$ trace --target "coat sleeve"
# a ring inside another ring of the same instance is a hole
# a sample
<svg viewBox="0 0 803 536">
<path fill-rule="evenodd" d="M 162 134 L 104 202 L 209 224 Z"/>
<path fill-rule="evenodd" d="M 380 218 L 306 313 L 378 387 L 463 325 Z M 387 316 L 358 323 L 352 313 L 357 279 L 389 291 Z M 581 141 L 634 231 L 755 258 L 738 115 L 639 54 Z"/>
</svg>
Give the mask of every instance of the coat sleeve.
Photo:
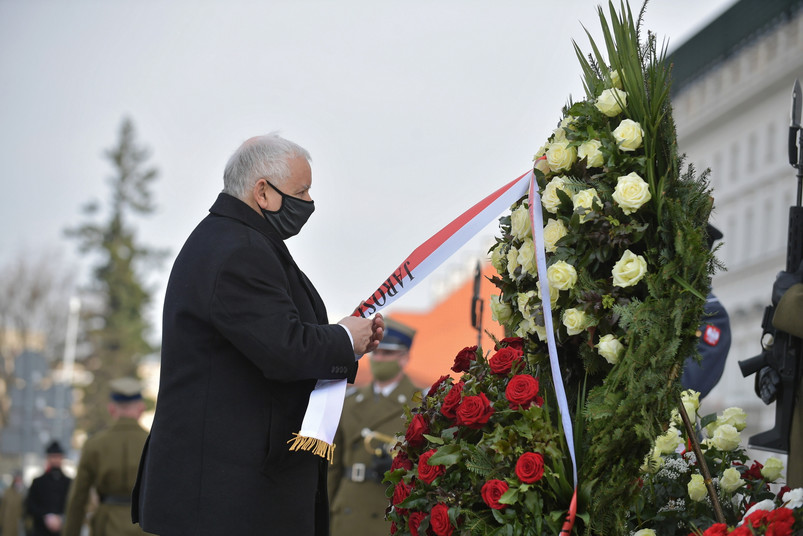
<svg viewBox="0 0 803 536">
<path fill-rule="evenodd" d="M 291 281 L 275 252 L 258 247 L 244 247 L 237 250 L 221 264 L 212 295 L 210 307 L 212 323 L 219 332 L 260 369 L 267 378 L 280 381 L 291 381 L 311 379 L 346 379 L 355 375 L 357 364 L 348 335 L 342 326 L 304 321 L 291 293 Z"/>
<path fill-rule="evenodd" d="M 85 519 L 90 490 L 97 476 L 91 467 L 96 466 L 91 459 L 93 455 L 90 446 L 86 445 L 80 459 L 75 478 L 71 484 L 65 511 L 65 523 L 62 532 L 62 536 L 80 536 L 81 530 Z"/>
</svg>

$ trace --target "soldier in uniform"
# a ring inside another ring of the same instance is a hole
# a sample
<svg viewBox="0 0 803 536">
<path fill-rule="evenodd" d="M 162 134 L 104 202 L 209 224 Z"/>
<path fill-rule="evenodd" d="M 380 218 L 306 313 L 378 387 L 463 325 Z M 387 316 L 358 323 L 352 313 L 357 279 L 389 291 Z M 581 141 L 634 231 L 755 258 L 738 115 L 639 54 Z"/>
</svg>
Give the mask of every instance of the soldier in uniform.
<svg viewBox="0 0 803 536">
<path fill-rule="evenodd" d="M 34 479 L 29 490 L 26 500 L 26 512 L 31 516 L 33 525 L 32 536 L 49 536 L 61 534 L 63 519 L 64 508 L 71 480 L 61 470 L 64 452 L 58 441 L 51 441 L 46 450 L 47 465 L 44 474 Z"/>
<path fill-rule="evenodd" d="M 385 494 L 387 484 L 383 484 L 384 473 L 390 469 L 391 459 L 389 451 L 396 442 L 394 437 L 404 431 L 403 406 L 412 404 L 414 395 L 420 391 L 403 372 L 409 360 L 409 351 L 416 331 L 390 318 L 385 318 L 385 337 L 369 358 L 373 380 L 369 385 L 350 391 L 345 400 L 342 417 L 335 439 L 334 459 L 329 472 L 329 487 L 331 510 L 331 536 L 352 536 L 389 534 L 390 524 L 383 518 L 389 502 Z"/>
<path fill-rule="evenodd" d="M 131 493 L 135 483 L 140 455 L 148 434 L 137 422 L 145 408 L 139 382 L 132 378 L 120 378 L 110 382 L 110 400 L 108 410 L 113 420 L 112 425 L 87 440 L 83 448 L 75 479 L 70 489 L 63 536 L 79 536 L 84 523 L 92 488 L 96 492 L 99 503 L 89 522 L 92 536 L 132 536 L 145 534 L 131 519 Z"/>
<path fill-rule="evenodd" d="M 685 362 L 684 369 L 680 382 L 684 389 L 691 389 L 700 393 L 700 400 L 708 395 L 718 382 L 723 374 L 731 342 L 731 333 L 728 313 L 725 308 L 714 294 L 709 292 L 704 309 L 704 315 L 700 326 L 697 332 L 698 340 L 697 349 L 701 357 L 699 362 L 693 357 L 688 357 Z M 709 251 L 713 248 L 714 242 L 723 237 L 723 233 L 709 223 L 707 227 Z"/>
<path fill-rule="evenodd" d="M 0 533 L 4 536 L 21 536 L 24 532 L 23 522 L 24 508 L 24 499 L 25 491 L 21 471 L 16 471 L 13 476 L 13 482 L 7 489 L 0 500 Z"/>
</svg>

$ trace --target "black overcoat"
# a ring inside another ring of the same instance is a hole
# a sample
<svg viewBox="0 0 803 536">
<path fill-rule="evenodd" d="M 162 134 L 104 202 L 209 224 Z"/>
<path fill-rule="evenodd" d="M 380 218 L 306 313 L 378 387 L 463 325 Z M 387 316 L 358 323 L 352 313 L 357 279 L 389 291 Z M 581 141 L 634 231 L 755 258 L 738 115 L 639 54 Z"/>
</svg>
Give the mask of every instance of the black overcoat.
<svg viewBox="0 0 803 536">
<path fill-rule="evenodd" d="M 301 271 L 270 224 L 244 202 L 221 193 L 208 215 L 191 234 L 174 263 L 165 296 L 160 387 L 153 426 L 142 455 L 132 503 L 132 517 L 147 531 L 163 536 L 186 535 L 210 535 L 292 534 L 300 536 L 329 534 L 325 460 L 307 452 L 290 452 L 288 442 L 300 428 L 310 393 L 318 379 L 353 379 L 358 368 L 349 336 L 342 326 L 329 325 L 321 298 Z"/>
</svg>

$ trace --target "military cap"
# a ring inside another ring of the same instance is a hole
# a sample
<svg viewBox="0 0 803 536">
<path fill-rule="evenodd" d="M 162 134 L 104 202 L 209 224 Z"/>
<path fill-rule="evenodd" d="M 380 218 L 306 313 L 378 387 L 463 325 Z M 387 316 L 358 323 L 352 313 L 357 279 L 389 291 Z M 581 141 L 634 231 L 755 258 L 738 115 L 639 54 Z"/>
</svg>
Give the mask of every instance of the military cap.
<svg viewBox="0 0 803 536">
<path fill-rule="evenodd" d="M 772 323 L 775 328 L 790 334 L 796 337 L 803 338 L 803 283 L 798 283 L 793 285 L 785 291 L 778 303 L 773 316 Z"/>
<path fill-rule="evenodd" d="M 416 330 L 397 321 L 387 316 L 384 320 L 385 324 L 384 336 L 377 349 L 390 350 L 407 350 L 411 347 Z"/>
<path fill-rule="evenodd" d="M 113 401 L 120 403 L 129 402 L 142 399 L 141 391 L 142 389 L 139 381 L 130 377 L 123 377 L 112 380 L 109 384 L 110 388 L 110 396 Z"/>
<path fill-rule="evenodd" d="M 53 440 L 45 449 L 46 454 L 63 454 L 65 453 L 60 444 L 57 440 Z"/>
<path fill-rule="evenodd" d="M 707 225 L 707 234 L 708 248 L 712 249 L 715 241 L 723 238 L 723 233 L 718 229 L 709 223 Z"/>
</svg>

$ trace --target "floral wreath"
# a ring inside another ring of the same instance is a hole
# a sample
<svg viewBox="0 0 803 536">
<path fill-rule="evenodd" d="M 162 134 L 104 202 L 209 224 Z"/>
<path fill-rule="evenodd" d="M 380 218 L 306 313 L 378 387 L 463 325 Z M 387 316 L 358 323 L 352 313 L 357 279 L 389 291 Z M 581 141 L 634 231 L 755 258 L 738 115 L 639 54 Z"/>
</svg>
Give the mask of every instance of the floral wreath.
<svg viewBox="0 0 803 536">
<path fill-rule="evenodd" d="M 651 33 L 642 45 L 638 27 L 626 3 L 618 11 L 610 4 L 610 25 L 600 7 L 607 60 L 592 39 L 589 59 L 574 45 L 584 74 L 585 100 L 565 106 L 559 125 L 535 156 L 534 171 L 542 201 L 547 277 L 562 377 L 570 407 L 579 471 L 578 509 L 573 534 L 622 534 L 626 530 L 628 513 L 638 493 L 639 468 L 680 401 L 679 377 L 685 357 L 696 354 L 696 333 L 716 261 L 707 247 L 706 226 L 712 203 L 705 175 L 697 176 L 691 165 L 682 175 L 669 99 L 669 68 Z M 461 379 L 444 376 L 432 387 L 416 409 L 407 410 L 408 427 L 386 479 L 391 506 L 388 513 L 392 534 L 495 534 L 526 535 L 559 534 L 573 493 L 572 473 L 551 378 L 540 284 L 537 273 L 527 198 L 512 205 L 511 214 L 500 219 L 500 235 L 490 253 L 498 275 L 491 279 L 501 292 L 490 301 L 494 317 L 510 334 L 489 353 L 472 346 L 459 353 L 452 368 Z"/>
</svg>

